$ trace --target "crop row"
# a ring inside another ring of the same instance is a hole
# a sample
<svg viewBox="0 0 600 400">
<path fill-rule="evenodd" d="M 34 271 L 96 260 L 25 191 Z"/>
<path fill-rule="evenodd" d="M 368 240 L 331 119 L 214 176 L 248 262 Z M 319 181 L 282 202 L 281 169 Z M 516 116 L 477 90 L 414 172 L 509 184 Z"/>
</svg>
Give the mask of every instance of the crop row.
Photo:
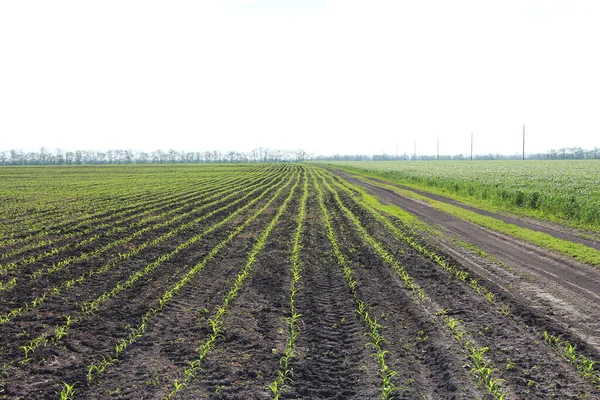
<svg viewBox="0 0 600 400">
<path fill-rule="evenodd" d="M 89 247 L 95 242 L 106 237 L 120 236 L 132 229 L 154 221 L 163 219 L 174 214 L 182 216 L 182 210 L 191 208 L 193 212 L 193 207 L 207 200 L 220 196 L 239 185 L 239 180 L 218 185 L 214 183 L 203 190 L 192 195 L 161 203 L 152 207 L 144 207 L 143 212 L 136 213 L 131 216 L 104 223 L 99 220 L 90 219 L 86 224 L 89 228 L 76 232 L 68 233 L 60 237 L 42 241 L 44 247 L 49 246 L 59 241 L 67 242 L 59 247 L 55 247 L 37 254 L 23 257 L 21 264 L 28 265 L 39 262 L 48 257 L 57 255 L 65 250 Z M 0 266 L 0 276 L 18 267 L 18 261 Z M 41 247 L 39 242 L 27 249 L 21 249 L 3 254 L 0 258 L 6 258 L 7 254 L 14 255 L 20 252 Z M 43 269 L 39 269 L 31 274 L 34 279 L 43 274 Z M 95 254 L 100 254 L 97 249 L 93 249 Z M 82 236 L 92 233 L 88 238 Z M 66 262 L 63 260 L 58 262 Z"/>
<path fill-rule="evenodd" d="M 197 223 L 200 220 L 207 219 L 214 215 L 227 210 L 247 198 L 251 198 L 251 201 L 231 213 L 205 230 L 195 235 L 166 254 L 156 257 L 156 259 L 140 269 L 132 273 L 123 281 L 119 282 L 111 289 L 106 291 L 92 300 L 81 304 L 82 318 L 87 314 L 93 313 L 120 293 L 132 287 L 141 279 L 183 250 L 200 241 L 250 207 L 271 191 L 279 183 L 275 183 L 266 189 L 262 186 L 253 190 L 241 198 L 203 215 L 193 222 Z M 45 332 L 21 346 L 25 356 L 20 362 L 26 362 L 29 356 L 39 347 L 45 345 L 50 341 L 57 342 L 56 336 L 50 338 Z M 63 331 L 80 321 L 70 314 L 65 314 L 61 319 L 69 321 L 69 325 L 65 324 L 57 325 L 56 331 Z M 3 323 L 7 322 L 26 311 L 32 311 L 32 305 L 28 309 L 23 307 L 12 311 L 3 317 Z M 170 237 L 174 236 L 182 231 L 182 225 L 166 234 L 145 244 L 151 245 Z M 94 273 L 98 275 L 107 271 L 106 267 L 111 267 L 115 264 L 110 262 Z M 90 273 L 81 275 L 74 283 L 80 283 L 90 276 Z M 140 252 L 139 248 L 132 251 L 127 258 Z M 280 182 L 286 176 L 275 176 L 274 179 Z M 193 223 L 188 223 L 187 226 L 193 226 Z M 42 297 L 40 303 L 44 301 Z M 125 259 L 121 256 L 120 260 Z"/>
<path fill-rule="evenodd" d="M 16 232 L 20 238 L 29 240 L 37 234 L 47 232 L 51 226 L 53 230 L 75 226 L 91 217 L 99 216 L 120 210 L 119 204 L 128 204 L 143 203 L 167 195 L 179 186 L 183 190 L 193 187 L 192 183 L 180 182 L 176 185 L 166 185 L 156 186 L 148 191 L 141 191 L 119 195 L 115 188 L 116 182 L 112 181 L 103 189 L 111 192 L 112 196 L 105 195 L 95 197 L 94 186 L 89 183 L 84 183 L 76 186 L 77 190 L 85 189 L 88 193 L 83 199 L 80 193 L 75 196 L 69 196 L 70 192 L 63 192 L 59 190 L 44 190 L 44 181 L 33 181 L 29 184 L 38 191 L 38 196 L 42 193 L 47 195 L 40 203 L 40 212 L 36 212 L 36 204 L 30 196 L 23 196 L 24 200 L 14 204 L 7 202 L 4 209 L 6 229 L 13 228 L 12 237 Z M 26 187 L 18 189 L 26 193 Z M 4 234 L 12 232 L 4 230 Z"/>
<path fill-rule="evenodd" d="M 236 228 L 217 244 L 196 264 L 192 267 L 172 286 L 167 290 L 149 307 L 136 326 L 130 330 L 130 334 L 125 338 L 118 341 L 112 354 L 106 354 L 96 357 L 101 360 L 86 366 L 88 385 L 94 381 L 112 365 L 117 361 L 119 356 L 131 345 L 140 339 L 146 331 L 153 318 L 158 316 L 162 312 L 165 305 L 172 301 L 191 280 L 230 243 L 246 229 L 251 223 L 259 218 L 280 196 L 285 189 L 294 180 L 296 181 L 280 210 L 279 217 L 282 210 L 292 196 L 294 190 L 298 183 L 298 176 L 292 176 L 272 194 L 266 203 L 235 227 Z M 231 214 L 203 233 L 207 235 L 234 219 L 241 213 L 267 195 L 275 186 L 273 186 L 256 197 L 251 203 Z M 258 251 L 265 245 L 258 240 L 249 258 L 248 263 L 245 268 L 246 275 L 239 275 L 234 284 L 239 290 L 239 286 L 247 276 Z M 233 296 L 231 290 L 229 295 L 225 299 L 225 306 L 219 307 L 221 319 L 226 306 Z M 63 392 L 66 396 L 75 383 L 65 384 Z M 181 388 L 181 384 L 175 384 L 173 388 Z M 215 320 L 211 320 L 211 326 L 216 326 Z M 272 229 L 273 223 L 268 226 Z"/>
<path fill-rule="evenodd" d="M 178 193 L 192 194 L 199 187 L 206 187 L 219 182 L 223 183 L 241 178 L 251 177 L 256 174 L 247 174 L 240 170 L 240 173 L 225 176 L 221 173 L 203 175 L 201 180 L 190 182 L 178 180 L 164 188 L 158 187 L 150 187 L 147 194 L 135 193 L 128 197 L 118 198 L 111 197 L 101 202 L 92 204 L 93 212 L 85 212 L 78 220 L 72 217 L 77 214 L 69 205 L 62 202 L 57 213 L 62 219 L 53 223 L 49 221 L 32 216 L 33 220 L 41 227 L 40 231 L 26 235 L 23 223 L 7 223 L 7 226 L 18 227 L 21 239 L 13 239 L 12 243 L 23 241 L 29 242 L 33 240 L 42 241 L 44 237 L 78 232 L 83 228 L 87 228 L 92 221 L 107 220 L 122 220 L 122 215 L 136 214 L 136 208 L 150 204 L 163 202 L 170 197 L 178 197 Z M 266 170 L 264 173 L 278 173 L 278 169 Z"/>
<path fill-rule="evenodd" d="M 247 194 L 229 203 L 225 202 L 238 196 L 240 192 L 232 192 L 225 196 L 220 192 L 206 199 L 208 202 L 193 210 L 193 214 L 201 214 L 192 220 L 179 225 L 167 232 L 155 238 L 147 240 L 123 253 L 118 254 L 96 270 L 88 270 L 75 277 L 65 281 L 61 284 L 48 288 L 44 292 L 23 305 L 12 309 L 0 316 L 0 324 L 6 323 L 15 317 L 37 308 L 48 298 L 53 295 L 59 295 L 66 289 L 74 288 L 93 276 L 101 275 L 107 273 L 118 264 L 135 256 L 144 250 L 153 247 L 166 240 L 181 234 L 186 230 L 192 228 L 202 221 L 209 218 L 216 213 L 224 211 L 251 197 L 279 177 L 274 176 L 268 183 L 257 183 L 243 190 L 250 190 Z M 108 244 L 103 247 L 114 247 L 119 244 L 125 243 L 148 232 L 180 223 L 184 219 L 191 213 L 178 214 L 169 220 L 138 231 L 126 237 L 118 239 L 114 242 Z M 75 262 L 86 262 L 95 252 L 99 254 L 105 250 L 102 246 L 89 253 L 85 253 L 64 260 L 46 269 L 44 273 L 53 273 Z M 225 205 L 206 213 L 205 211 L 224 202 Z M 104 298 L 109 297 L 106 293 Z"/>
<path fill-rule="evenodd" d="M 5 203 L 0 210 L 17 216 L 21 215 L 20 220 L 5 219 L 4 229 L 17 229 L 13 232 L 7 231 L 0 232 L 0 244 L 16 234 L 23 239 L 29 238 L 33 235 L 54 234 L 53 231 L 64 229 L 72 230 L 81 225 L 85 226 L 88 219 L 97 217 L 110 216 L 128 206 L 162 198 L 172 193 L 188 191 L 204 185 L 207 179 L 223 179 L 227 180 L 236 175 L 250 177 L 256 173 L 255 168 L 242 169 L 236 173 L 226 173 L 221 169 L 207 170 L 202 174 L 197 174 L 190 179 L 182 179 L 181 174 L 163 174 L 173 180 L 168 180 L 160 175 L 146 173 L 147 167 L 136 170 L 140 175 L 134 175 L 136 182 L 131 182 L 132 176 L 126 175 L 122 178 L 116 172 L 114 176 L 104 169 L 102 176 L 107 176 L 99 182 L 97 178 L 86 175 L 72 177 L 68 175 L 63 182 L 54 177 L 50 179 L 41 174 L 36 174 L 36 178 L 26 183 L 22 183 L 12 191 L 19 191 L 19 201 Z M 35 198 L 39 198 L 39 208 L 52 215 L 46 218 L 35 212 Z M 11 195 L 10 183 L 13 181 L 9 178 L 1 184 L 7 197 Z M 273 167 L 270 171 L 277 173 L 281 167 Z M 53 207 L 51 199 L 55 199 Z M 61 170 L 57 169 L 59 176 Z M 84 190 L 86 195 L 82 196 Z"/>
<path fill-rule="evenodd" d="M 207 320 L 211 330 L 209 335 L 196 350 L 197 354 L 196 358 L 188 362 L 188 366 L 184 371 L 185 378 L 180 381 L 176 379 L 173 383 L 173 388 L 166 398 L 172 398 L 183 389 L 196 377 L 202 366 L 202 363 L 208 354 L 213 348 L 218 338 L 223 333 L 223 319 L 229 310 L 230 304 L 237 296 L 242 287 L 251 275 L 259 253 L 263 250 L 268 239 L 277 223 L 286 210 L 289 202 L 292 198 L 300 180 L 296 175 L 295 182 L 290 191 L 275 215 L 269 223 L 267 227 L 258 238 L 254 244 L 243 267 L 234 280 L 233 285 L 226 294 L 221 304 L 217 307 L 215 313 Z M 270 204 L 269 202 L 261 211 L 266 210 Z M 244 228 L 241 225 L 235 232 Z"/>
<path fill-rule="evenodd" d="M 151 214 L 164 207 L 194 198 L 208 189 L 214 188 L 218 180 L 215 178 L 207 181 L 202 190 L 184 191 L 182 196 L 180 191 L 151 199 L 145 199 L 135 202 L 123 202 L 121 207 L 115 210 L 105 209 L 78 223 L 71 221 L 48 227 L 44 231 L 24 237 L 11 243 L 11 250 L 0 255 L 0 259 L 5 259 L 32 250 L 53 245 L 61 241 L 68 241 L 81 238 L 92 232 L 110 228 L 116 223 L 123 225 L 144 215 Z M 22 243 L 20 247 L 15 244 Z"/>
<path fill-rule="evenodd" d="M 302 261 L 300 255 L 302 248 L 301 242 L 304 229 L 304 221 L 306 217 L 306 206 L 309 193 L 308 188 L 308 176 L 305 171 L 302 192 L 302 197 L 300 203 L 300 209 L 296 221 L 297 224 L 293 240 L 291 259 L 291 268 L 292 278 L 290 284 L 289 315 L 287 318 L 288 338 L 286 342 L 285 350 L 280 359 L 280 368 L 277 372 L 277 377 L 269 386 L 275 400 L 280 398 L 286 383 L 292 380 L 292 374 L 291 364 L 295 354 L 295 346 L 300 330 L 299 324 L 301 315 L 297 310 L 295 300 L 296 296 L 300 290 L 300 282 L 302 278 Z"/>
</svg>

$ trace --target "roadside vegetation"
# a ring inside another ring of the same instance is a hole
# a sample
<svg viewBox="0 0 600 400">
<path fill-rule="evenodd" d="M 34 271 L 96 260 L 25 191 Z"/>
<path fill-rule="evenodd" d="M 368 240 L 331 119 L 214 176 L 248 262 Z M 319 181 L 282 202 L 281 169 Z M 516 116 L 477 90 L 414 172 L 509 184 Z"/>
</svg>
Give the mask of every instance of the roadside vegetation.
<svg viewBox="0 0 600 400">
<path fill-rule="evenodd" d="M 366 176 L 378 178 L 450 197 L 494 211 L 505 210 L 598 231 L 600 227 L 600 163 L 596 160 L 565 160 L 561 161 L 447 161 L 433 162 L 330 162 L 326 164 Z"/>
</svg>

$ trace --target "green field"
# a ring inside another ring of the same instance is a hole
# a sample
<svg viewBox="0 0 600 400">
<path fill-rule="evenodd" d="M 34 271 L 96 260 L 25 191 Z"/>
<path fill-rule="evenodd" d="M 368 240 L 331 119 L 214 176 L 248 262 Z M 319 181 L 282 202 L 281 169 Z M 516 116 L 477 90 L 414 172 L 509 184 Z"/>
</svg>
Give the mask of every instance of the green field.
<svg viewBox="0 0 600 400">
<path fill-rule="evenodd" d="M 564 161 L 457 161 L 375 162 L 330 162 L 326 164 L 338 167 L 343 167 L 352 171 L 383 178 L 396 183 L 400 183 L 468 200 L 480 205 L 502 208 L 516 212 L 575 225 L 586 226 L 593 229 L 600 227 L 600 162 L 592 160 L 580 160 Z"/>
</svg>

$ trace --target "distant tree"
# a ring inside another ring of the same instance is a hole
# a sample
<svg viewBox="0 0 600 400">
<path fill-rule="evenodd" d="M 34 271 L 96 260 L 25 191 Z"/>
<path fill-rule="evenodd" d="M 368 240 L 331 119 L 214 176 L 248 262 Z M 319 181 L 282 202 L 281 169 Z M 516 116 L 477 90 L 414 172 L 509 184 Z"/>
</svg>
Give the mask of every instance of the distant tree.
<svg viewBox="0 0 600 400">
<path fill-rule="evenodd" d="M 47 147 L 41 147 L 39 152 L 37 156 L 37 160 L 40 164 L 44 164 L 49 163 L 50 160 L 49 159 L 51 156 L 50 152 L 45 148 Z"/>
</svg>

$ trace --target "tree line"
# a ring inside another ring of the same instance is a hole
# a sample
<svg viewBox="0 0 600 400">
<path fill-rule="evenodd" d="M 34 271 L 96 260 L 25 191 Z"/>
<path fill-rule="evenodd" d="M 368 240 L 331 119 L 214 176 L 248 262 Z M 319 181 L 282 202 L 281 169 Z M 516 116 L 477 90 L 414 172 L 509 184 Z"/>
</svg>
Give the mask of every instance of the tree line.
<svg viewBox="0 0 600 400">
<path fill-rule="evenodd" d="M 264 148 L 258 148 L 248 152 L 241 152 L 231 151 L 227 152 L 213 151 L 195 152 L 179 151 L 171 149 L 166 151 L 160 149 L 150 152 L 117 149 L 105 151 L 84 150 L 68 151 L 57 149 L 50 151 L 45 146 L 38 151 L 25 152 L 21 150 L 10 150 L 0 152 L 0 165 L 86 165 L 109 164 L 157 164 L 190 163 L 246 163 L 269 162 L 299 162 L 307 160 L 310 156 L 303 150 L 275 150 Z"/>
</svg>

